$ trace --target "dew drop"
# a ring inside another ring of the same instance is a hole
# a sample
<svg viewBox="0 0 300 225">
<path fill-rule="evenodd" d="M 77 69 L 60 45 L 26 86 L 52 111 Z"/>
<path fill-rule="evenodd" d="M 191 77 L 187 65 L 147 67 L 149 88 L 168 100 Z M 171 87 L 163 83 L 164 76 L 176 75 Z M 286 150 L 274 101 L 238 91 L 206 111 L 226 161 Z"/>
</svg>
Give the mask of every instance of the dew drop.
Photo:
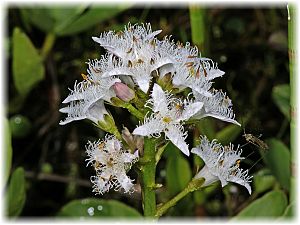
<svg viewBox="0 0 300 225">
<path fill-rule="evenodd" d="M 93 216 L 94 214 L 94 208 L 93 207 L 89 207 L 87 211 L 90 216 Z"/>
<path fill-rule="evenodd" d="M 98 205 L 97 209 L 100 211 L 104 208 L 103 207 L 102 205 Z"/>
</svg>

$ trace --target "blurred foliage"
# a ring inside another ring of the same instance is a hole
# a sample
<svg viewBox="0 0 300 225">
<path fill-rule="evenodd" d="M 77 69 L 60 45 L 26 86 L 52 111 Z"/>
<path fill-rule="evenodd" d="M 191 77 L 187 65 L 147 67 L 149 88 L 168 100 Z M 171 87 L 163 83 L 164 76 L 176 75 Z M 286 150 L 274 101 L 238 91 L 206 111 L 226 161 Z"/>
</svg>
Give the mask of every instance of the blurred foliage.
<svg viewBox="0 0 300 225">
<path fill-rule="evenodd" d="M 169 34 L 176 40 L 193 42 L 203 49 L 202 56 L 212 58 L 225 73 L 223 78 L 215 80 L 216 87 L 224 90 L 232 100 L 234 110 L 241 127 L 224 123 L 211 118 L 203 119 L 197 126 L 190 129 L 189 142 L 191 148 L 201 133 L 212 139 L 216 138 L 224 144 L 232 143 L 242 145 L 246 159 L 241 167 L 250 168 L 249 173 L 254 176 L 252 186 L 254 190 L 250 197 L 243 188 L 231 184 L 222 190 L 219 183 L 187 196 L 168 212 L 166 216 L 223 217 L 233 217 L 240 219 L 247 217 L 283 217 L 292 215 L 294 204 L 290 192 L 293 175 L 289 169 L 294 167 L 290 160 L 289 103 L 289 69 L 287 49 L 287 17 L 286 4 L 267 7 L 229 8 L 224 6 L 212 7 L 206 6 L 160 7 L 153 5 L 138 6 L 128 5 L 105 6 L 80 4 L 67 7 L 41 7 L 12 5 L 7 8 L 8 34 L 5 41 L 8 45 L 6 57 L 7 67 L 8 104 L 6 108 L 7 116 L 9 122 L 5 122 L 6 174 L 14 171 L 10 176 L 6 192 L 8 216 L 32 217 L 39 216 L 89 217 L 92 210 L 95 216 L 139 216 L 142 211 L 140 187 L 137 183 L 137 193 L 128 196 L 115 191 L 92 200 L 91 184 L 89 180 L 92 171 L 85 166 L 85 157 L 84 147 L 87 141 L 103 137 L 104 133 L 96 129 L 87 121 L 75 122 L 63 127 L 58 126 L 59 121 L 63 116 L 58 113 L 62 100 L 68 95 L 68 87 L 72 88 L 75 80 L 81 80 L 80 74 L 85 72 L 88 59 L 99 58 L 104 51 L 90 38 L 105 31 L 122 29 L 129 22 L 151 22 L 153 30 L 162 29 L 159 39 Z M 166 201 L 183 188 L 189 180 L 203 164 L 197 159 L 187 158 L 168 145 L 157 168 L 156 180 L 164 186 L 157 190 L 158 203 Z M 138 122 L 130 119 L 128 111 L 111 108 L 107 107 L 115 117 L 120 128 L 124 125 L 132 130 Z M 244 128 L 247 133 L 259 136 L 269 144 L 269 150 L 263 152 L 245 141 L 241 134 Z M 103 206 L 102 210 L 97 210 L 99 205 Z M 135 172 L 131 175 L 137 180 Z"/>
<path fill-rule="evenodd" d="M 281 84 L 283 85 L 278 85 L 273 88 L 272 92 L 272 96 L 273 100 L 280 110 L 289 121 L 290 119 L 290 86 L 287 84 Z"/>
<path fill-rule="evenodd" d="M 272 218 L 280 217 L 284 212 L 287 206 L 287 199 L 285 194 L 281 191 L 274 190 L 274 191 L 269 192 L 262 197 L 256 200 L 250 204 L 239 213 L 234 219 L 234 220 L 239 219 L 244 219 L 246 218 L 251 219 L 268 218 Z"/>
<path fill-rule="evenodd" d="M 19 215 L 22 211 L 26 198 L 26 190 L 24 169 L 22 167 L 18 167 L 13 173 L 8 187 L 8 190 L 6 202 L 8 208 L 7 211 L 7 215 L 10 217 L 15 217 Z"/>
<path fill-rule="evenodd" d="M 91 199 L 84 199 L 71 201 L 60 210 L 57 216 L 62 217 L 80 217 L 80 219 L 88 219 L 100 217 L 141 217 L 141 215 L 134 209 L 128 206 L 123 203 L 113 200 L 102 200 L 90 198 Z"/>
<path fill-rule="evenodd" d="M 4 141 L 4 153 L 1 154 L 5 154 L 4 161 L 5 161 L 4 176 L 4 182 L 5 184 L 9 176 L 12 162 L 12 153 L 13 155 L 12 148 L 12 142 L 11 131 L 7 119 L 4 119 L 4 136 L 5 134 Z"/>
</svg>

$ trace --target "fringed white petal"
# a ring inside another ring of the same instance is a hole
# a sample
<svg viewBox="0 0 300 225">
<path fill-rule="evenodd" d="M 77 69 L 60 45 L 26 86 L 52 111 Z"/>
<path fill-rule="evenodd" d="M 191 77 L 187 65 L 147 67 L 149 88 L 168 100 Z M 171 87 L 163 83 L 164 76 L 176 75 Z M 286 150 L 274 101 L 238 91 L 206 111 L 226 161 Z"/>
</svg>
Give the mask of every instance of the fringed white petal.
<svg viewBox="0 0 300 225">
<path fill-rule="evenodd" d="M 180 121 L 184 121 L 189 119 L 196 114 L 202 109 L 203 105 L 203 103 L 201 102 L 195 102 L 193 103 L 192 103 L 185 105 L 181 115 L 180 117 Z"/>
<path fill-rule="evenodd" d="M 188 146 L 185 141 L 186 137 L 187 134 L 184 131 L 182 126 L 176 126 L 172 125 L 174 126 L 169 126 L 165 132 L 166 137 L 176 146 L 178 147 L 180 151 L 182 151 L 185 155 L 189 156 L 189 150 Z"/>
</svg>

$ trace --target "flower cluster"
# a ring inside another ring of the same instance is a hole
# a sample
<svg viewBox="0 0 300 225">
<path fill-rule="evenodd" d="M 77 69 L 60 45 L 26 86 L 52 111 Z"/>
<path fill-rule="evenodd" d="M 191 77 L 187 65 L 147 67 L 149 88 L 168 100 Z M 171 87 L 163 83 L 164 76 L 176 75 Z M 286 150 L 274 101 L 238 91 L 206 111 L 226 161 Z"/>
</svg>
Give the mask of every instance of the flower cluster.
<svg viewBox="0 0 300 225">
<path fill-rule="evenodd" d="M 99 140 L 94 142 L 88 142 L 88 145 L 86 147 L 86 152 L 88 156 L 87 162 L 88 161 L 87 165 L 91 164 L 94 168 L 96 172 L 96 176 L 91 176 L 91 181 L 94 185 L 93 186 L 93 192 L 97 193 L 102 194 L 108 191 L 113 188 L 116 190 L 123 189 L 125 193 L 133 191 L 133 185 L 132 180 L 125 173 L 130 169 L 132 164 L 138 160 L 138 151 L 135 151 L 133 154 L 123 149 L 121 142 L 111 135 L 107 135 L 104 141 Z"/>
<path fill-rule="evenodd" d="M 191 152 L 201 157 L 205 163 L 205 165 L 195 177 L 195 178 L 199 178 L 204 177 L 205 181 L 204 186 L 207 186 L 216 181 L 220 180 L 223 188 L 229 182 L 234 182 L 239 184 L 245 186 L 251 195 L 251 188 L 249 184 L 252 177 L 248 176 L 248 170 L 244 171 L 239 168 L 241 159 L 245 158 L 241 157 L 242 151 L 238 146 L 236 150 L 234 150 L 234 146 L 231 144 L 228 146 L 223 146 L 214 140 L 210 142 L 204 135 L 200 137 L 201 144 L 191 150 Z"/>
<path fill-rule="evenodd" d="M 104 141 L 90 142 L 87 147 L 88 163 L 94 165 L 97 174 L 91 178 L 94 185 L 94 192 L 103 193 L 112 188 L 118 189 L 122 187 L 125 192 L 132 190 L 132 181 L 125 175 L 132 163 L 138 159 L 137 152 L 133 154 L 123 150 L 120 140 L 122 139 L 111 114 L 105 109 L 105 104 L 126 108 L 139 119 L 144 118 L 133 131 L 133 136 L 127 144 L 132 150 L 136 149 L 131 140 L 137 140 L 137 136 L 159 137 L 163 134 L 163 138 L 170 141 L 189 157 L 190 152 L 186 139 L 188 134 L 184 127 L 184 123 L 192 123 L 205 117 L 211 117 L 235 124 L 240 125 L 236 120 L 232 108 L 232 103 L 224 91 L 212 89 L 213 79 L 223 76 L 224 72 L 218 69 L 217 64 L 210 59 L 201 57 L 196 47 L 171 40 L 170 36 L 160 40 L 156 37 L 162 30 L 152 31 L 150 24 L 134 25 L 129 24 L 120 32 L 111 31 L 102 33 L 99 37 L 93 37 L 93 40 L 106 50 L 106 54 L 99 59 L 89 60 L 87 74 L 82 74 L 83 80 L 75 83 L 74 88 L 63 103 L 69 105 L 59 110 L 67 115 L 66 119 L 60 122 L 61 126 L 76 120 L 88 119 L 95 123 L 98 127 L 117 136 L 107 136 Z M 236 166 L 232 166 L 231 157 L 239 158 L 240 154 L 233 155 L 231 145 L 227 151 L 222 146 L 222 152 L 206 150 L 208 145 L 207 139 L 203 139 L 198 151 L 194 148 L 192 152 L 198 154 L 205 160 L 209 160 L 207 166 L 211 174 L 217 177 L 220 172 L 220 178 L 226 176 L 222 181 L 222 185 L 227 181 L 233 181 L 244 185 L 248 188 L 242 181 L 245 175 Z M 213 142 L 212 147 L 219 146 Z"/>
<path fill-rule="evenodd" d="M 150 116 L 145 118 L 144 124 L 136 128 L 132 133 L 136 135 L 148 136 L 150 135 L 155 136 L 159 136 L 161 132 L 164 132 L 166 137 L 180 149 L 184 154 L 189 155 L 189 151 L 188 146 L 185 141 L 187 134 L 182 126 L 181 122 L 187 120 L 193 116 L 200 111 L 203 106 L 203 102 L 196 102 L 190 101 L 186 99 L 184 101 L 169 94 L 163 91 L 160 85 L 154 84 L 152 95 L 151 94 L 152 98 L 148 101 L 153 112 Z"/>
</svg>

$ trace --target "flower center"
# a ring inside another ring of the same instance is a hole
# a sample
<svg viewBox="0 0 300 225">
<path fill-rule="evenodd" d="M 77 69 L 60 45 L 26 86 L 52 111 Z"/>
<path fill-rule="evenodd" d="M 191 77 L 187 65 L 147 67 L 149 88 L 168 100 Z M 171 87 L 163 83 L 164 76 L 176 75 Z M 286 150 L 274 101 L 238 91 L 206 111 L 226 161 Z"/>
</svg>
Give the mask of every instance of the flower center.
<svg viewBox="0 0 300 225">
<path fill-rule="evenodd" d="M 164 123 L 168 123 L 167 124 L 171 122 L 173 120 L 169 117 L 165 117 L 162 119 Z"/>
<path fill-rule="evenodd" d="M 113 161 L 114 161 L 112 157 L 110 157 L 107 162 L 107 166 L 110 167 L 111 167 L 115 164 L 114 163 Z"/>
</svg>

